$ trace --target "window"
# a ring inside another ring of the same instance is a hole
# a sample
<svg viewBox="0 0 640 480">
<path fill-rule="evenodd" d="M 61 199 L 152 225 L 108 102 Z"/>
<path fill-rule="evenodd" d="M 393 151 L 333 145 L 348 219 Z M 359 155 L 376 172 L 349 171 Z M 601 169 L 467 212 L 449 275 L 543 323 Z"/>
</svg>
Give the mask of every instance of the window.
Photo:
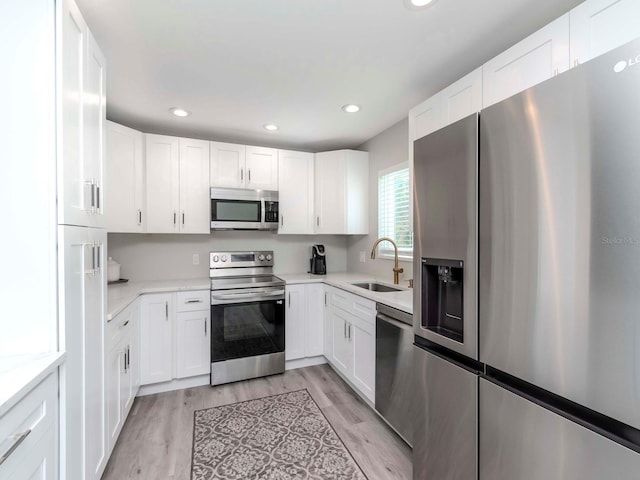
<svg viewBox="0 0 640 480">
<path fill-rule="evenodd" d="M 397 244 L 400 256 L 406 259 L 411 259 L 413 254 L 413 236 L 410 226 L 410 204 L 411 200 L 409 178 L 409 170 L 407 164 L 403 163 L 379 172 L 378 189 L 378 231 L 379 237 L 388 237 L 394 240 Z M 381 257 L 393 257 L 394 252 L 392 245 L 388 242 L 380 243 L 379 252 Z"/>
</svg>

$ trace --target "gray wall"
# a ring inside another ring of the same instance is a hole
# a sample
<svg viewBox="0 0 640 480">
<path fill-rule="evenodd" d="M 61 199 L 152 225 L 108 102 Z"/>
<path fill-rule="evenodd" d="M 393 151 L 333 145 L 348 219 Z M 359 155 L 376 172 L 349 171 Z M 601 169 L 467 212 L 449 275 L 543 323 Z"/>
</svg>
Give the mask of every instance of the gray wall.
<svg viewBox="0 0 640 480">
<path fill-rule="evenodd" d="M 346 270 L 346 258 L 347 236 L 328 236 L 281 235 L 259 231 L 218 231 L 209 235 L 119 234 L 113 233 L 108 235 L 108 255 L 121 264 L 121 277 L 133 280 L 184 279 L 209 277 L 208 252 L 216 250 L 222 251 L 245 250 L 273 250 L 275 259 L 275 273 L 302 273 L 308 270 L 311 244 L 320 243 L 325 245 L 327 253 L 327 268 L 329 272 L 342 272 Z M 193 265 L 193 254 L 199 254 L 200 265 Z"/>
<path fill-rule="evenodd" d="M 408 120 L 404 119 L 371 139 L 357 149 L 369 152 L 369 192 L 370 211 L 369 215 L 370 235 L 364 236 L 348 237 L 347 270 L 351 272 L 367 273 L 377 278 L 391 282 L 393 278 L 393 259 L 370 259 L 370 254 L 373 244 L 378 237 L 378 197 L 377 192 L 379 171 L 408 160 Z M 401 261 L 400 266 L 404 268 L 404 273 L 400 275 L 401 282 L 413 278 L 412 262 Z M 365 252 L 365 263 L 359 261 L 360 252 Z"/>
</svg>

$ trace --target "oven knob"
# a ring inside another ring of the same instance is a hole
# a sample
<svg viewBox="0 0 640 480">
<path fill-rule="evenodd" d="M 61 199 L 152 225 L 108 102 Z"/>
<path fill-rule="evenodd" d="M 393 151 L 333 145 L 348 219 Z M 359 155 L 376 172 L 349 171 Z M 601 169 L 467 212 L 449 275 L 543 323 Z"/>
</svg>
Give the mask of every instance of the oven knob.
<svg viewBox="0 0 640 480">
<path fill-rule="evenodd" d="M 269 261 L 273 260 L 272 259 L 272 255 L 271 254 L 267 254 L 266 256 L 266 260 Z"/>
<path fill-rule="evenodd" d="M 213 260 L 214 262 L 218 262 L 219 261 L 219 257 L 220 256 L 217 255 L 213 256 Z"/>
<path fill-rule="evenodd" d="M 222 255 L 221 257 L 221 261 L 224 262 L 228 261 L 227 260 L 227 256 L 226 255 Z"/>
<path fill-rule="evenodd" d="M 265 260 L 265 256 L 262 254 L 260 254 L 258 258 L 260 260 L 258 261 L 263 261 Z"/>
</svg>

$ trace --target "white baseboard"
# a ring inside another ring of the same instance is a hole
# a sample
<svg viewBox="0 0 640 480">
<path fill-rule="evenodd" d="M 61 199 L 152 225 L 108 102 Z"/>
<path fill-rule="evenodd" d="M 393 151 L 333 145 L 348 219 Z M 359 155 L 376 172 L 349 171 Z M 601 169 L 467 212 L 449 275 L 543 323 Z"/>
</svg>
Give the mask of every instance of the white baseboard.
<svg viewBox="0 0 640 480">
<path fill-rule="evenodd" d="M 326 358 L 322 355 L 318 356 L 293 360 L 285 361 L 285 370 L 291 370 L 306 367 L 324 364 L 327 363 Z"/>
<path fill-rule="evenodd" d="M 199 386 L 210 385 L 210 375 L 208 374 L 181 379 L 175 379 L 171 381 L 141 386 L 137 395 L 139 397 L 159 393 L 195 387 Z"/>
</svg>

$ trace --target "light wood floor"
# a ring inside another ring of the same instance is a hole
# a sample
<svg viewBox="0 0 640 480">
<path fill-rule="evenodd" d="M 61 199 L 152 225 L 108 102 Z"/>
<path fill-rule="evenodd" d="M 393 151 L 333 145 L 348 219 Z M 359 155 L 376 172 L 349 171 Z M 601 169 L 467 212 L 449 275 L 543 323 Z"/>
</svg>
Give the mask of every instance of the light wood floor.
<svg viewBox="0 0 640 480">
<path fill-rule="evenodd" d="M 279 375 L 214 387 L 205 386 L 137 398 L 121 433 L 102 478 L 106 480 L 149 479 L 189 480 L 191 459 L 193 424 L 193 411 L 300 389 L 307 388 L 311 395 L 366 475 L 371 480 L 410 479 L 412 474 L 411 450 L 351 389 L 328 365 L 321 365 L 288 371 Z"/>
</svg>

